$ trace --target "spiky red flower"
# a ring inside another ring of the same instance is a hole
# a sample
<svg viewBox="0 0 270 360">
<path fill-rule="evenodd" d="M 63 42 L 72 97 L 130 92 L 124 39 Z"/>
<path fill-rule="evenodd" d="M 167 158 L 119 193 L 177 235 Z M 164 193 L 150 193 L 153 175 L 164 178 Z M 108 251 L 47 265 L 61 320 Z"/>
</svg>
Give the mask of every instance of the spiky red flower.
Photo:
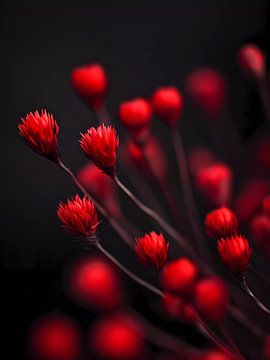
<svg viewBox="0 0 270 360">
<path fill-rule="evenodd" d="M 231 271 L 237 276 L 243 275 L 246 271 L 251 259 L 252 253 L 252 249 L 250 248 L 248 240 L 242 235 L 236 235 L 238 236 L 233 236 L 218 240 L 218 250 L 222 259 L 224 263 L 228 268 Z"/>
<path fill-rule="evenodd" d="M 265 72 L 265 55 L 263 51 L 253 43 L 248 43 L 243 46 L 239 51 L 238 56 L 238 60 L 239 64 L 244 71 L 253 78 L 258 79 L 264 76 Z"/>
<path fill-rule="evenodd" d="M 96 128 L 92 127 L 88 129 L 86 133 L 82 135 L 80 142 L 81 147 L 86 155 L 93 163 L 107 174 L 112 175 L 115 171 L 116 162 L 117 158 L 117 151 L 119 144 L 119 140 L 115 128 L 111 126 L 106 126 L 103 124 Z"/>
<path fill-rule="evenodd" d="M 33 113 L 31 112 L 26 115 L 25 119 L 22 118 L 22 123 L 18 124 L 19 134 L 24 141 L 36 152 L 52 160 L 56 160 L 58 153 L 58 140 L 59 128 L 56 122 L 53 117 L 53 115 L 49 114 L 46 110 L 42 110 L 40 114 L 37 110 Z"/>
<path fill-rule="evenodd" d="M 57 214 L 65 230 L 74 235 L 82 236 L 87 238 L 95 235 L 98 225 L 98 218 L 95 206 L 93 202 L 85 197 L 81 199 L 79 195 L 76 195 L 75 197 L 68 200 L 67 203 L 61 202 L 58 207 Z"/>
<path fill-rule="evenodd" d="M 183 107 L 183 98 L 179 90 L 175 87 L 161 87 L 156 89 L 152 97 L 152 103 L 153 109 L 157 116 L 159 116 L 168 126 L 173 127 L 177 126 Z"/>
<path fill-rule="evenodd" d="M 158 234 L 155 232 L 151 232 L 137 239 L 136 238 L 135 251 L 140 260 L 146 265 L 160 271 L 163 269 L 167 261 L 167 256 L 169 245 L 166 241 L 163 234 Z"/>
<path fill-rule="evenodd" d="M 217 239 L 223 237 L 227 237 L 233 235 L 237 233 L 238 222 L 236 216 L 231 210 L 226 207 L 222 207 L 220 208 L 208 213 L 206 216 L 205 221 L 206 230 L 209 236 Z"/>
<path fill-rule="evenodd" d="M 107 91 L 108 85 L 108 81 L 106 73 L 102 65 L 98 64 L 89 64 L 74 69 L 71 74 L 71 83 L 73 88 L 78 95 L 90 106 L 96 109 L 100 108 L 103 104 L 105 95 Z"/>
</svg>

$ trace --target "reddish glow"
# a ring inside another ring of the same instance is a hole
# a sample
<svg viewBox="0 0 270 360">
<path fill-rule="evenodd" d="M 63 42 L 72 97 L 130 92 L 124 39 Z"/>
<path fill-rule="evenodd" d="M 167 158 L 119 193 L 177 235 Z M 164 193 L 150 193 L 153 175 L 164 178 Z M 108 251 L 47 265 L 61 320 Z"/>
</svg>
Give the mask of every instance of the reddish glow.
<svg viewBox="0 0 270 360">
<path fill-rule="evenodd" d="M 223 320 L 226 314 L 228 307 L 228 290 L 226 284 L 219 278 L 213 277 L 200 280 L 195 286 L 194 295 L 194 301 L 196 308 L 200 314 L 202 316 L 208 320 L 216 322 Z"/>
<path fill-rule="evenodd" d="M 233 357 L 219 350 L 208 350 L 203 357 L 202 360 L 235 360 L 235 357 Z"/>
<path fill-rule="evenodd" d="M 136 238 L 136 243 L 134 248 L 137 255 L 141 262 L 147 266 L 151 267 L 159 271 L 163 269 L 167 261 L 167 256 L 169 245 L 164 238 L 163 234 L 158 234 L 155 232 L 151 232 L 137 239 Z"/>
<path fill-rule="evenodd" d="M 74 196 L 76 197 L 70 199 L 67 203 L 61 202 L 58 207 L 57 214 L 65 230 L 71 234 L 85 237 L 89 237 L 93 236 L 96 232 L 98 225 L 98 219 L 96 210 L 95 206 L 92 201 L 91 201 L 85 197 L 80 199 L 79 195 Z"/>
<path fill-rule="evenodd" d="M 265 215 L 259 215 L 252 219 L 251 224 L 251 230 L 252 238 L 262 247 L 266 254 L 270 255 L 270 220 L 269 216 Z"/>
<path fill-rule="evenodd" d="M 267 214 L 269 217 L 270 215 L 270 195 L 269 195 L 265 197 L 264 198 L 262 204 L 262 208 L 266 215 Z"/>
<path fill-rule="evenodd" d="M 255 163 L 259 166 L 262 171 L 270 171 L 270 137 L 268 136 L 269 137 L 265 137 L 262 139 L 260 141 L 257 145 L 255 149 Z"/>
<path fill-rule="evenodd" d="M 242 46 L 243 47 L 239 50 L 238 57 L 238 61 L 240 66 L 247 74 L 256 79 L 258 79 L 264 76 L 265 72 L 265 55 L 263 51 L 253 43 L 249 43 Z"/>
<path fill-rule="evenodd" d="M 48 314 L 42 316 L 35 321 L 30 330 L 28 339 L 30 353 L 35 359 L 46 360 L 77 360 L 80 355 L 80 332 L 78 327 L 74 320 L 62 314 Z"/>
<path fill-rule="evenodd" d="M 180 258 L 180 259 L 170 262 L 164 270 L 162 274 L 162 282 L 163 286 L 166 291 L 181 295 L 190 295 L 193 290 L 195 281 L 198 275 L 198 271 L 197 267 L 193 262 L 186 258 Z"/>
<path fill-rule="evenodd" d="M 218 243 L 218 250 L 223 261 L 230 271 L 231 271 L 237 276 L 243 275 L 246 271 L 251 259 L 252 253 L 252 249 L 250 248 L 248 240 L 242 235 L 237 235 L 239 236 L 234 236 L 219 240 Z"/>
<path fill-rule="evenodd" d="M 59 128 L 56 122 L 53 117 L 53 115 L 49 114 L 46 110 L 42 110 L 40 114 L 37 110 L 33 113 L 31 112 L 26 115 L 25 119 L 21 118 L 22 122 L 18 126 L 19 134 L 21 137 L 35 152 L 53 160 L 56 160 L 58 155 L 58 140 Z"/>
<path fill-rule="evenodd" d="M 199 173 L 199 172 L 205 168 L 209 167 L 211 165 L 215 162 L 215 158 L 213 154 L 207 149 L 202 148 L 198 148 L 196 149 L 191 151 L 188 155 L 188 160 L 190 169 L 194 176 L 195 175 Z"/>
<path fill-rule="evenodd" d="M 92 329 L 90 336 L 91 347 L 97 355 L 102 357 L 102 358 L 114 360 L 133 360 L 141 358 L 141 357 L 144 352 L 143 332 L 140 324 L 132 318 L 126 315 L 116 315 L 104 318 L 95 324 Z"/>
<path fill-rule="evenodd" d="M 177 319 L 183 322 L 191 323 L 195 321 L 196 317 L 195 313 L 192 308 L 184 299 L 179 296 L 174 295 L 170 293 L 166 292 L 164 297 L 163 300 L 163 307 L 166 313 L 170 316 L 175 319 Z"/>
<path fill-rule="evenodd" d="M 221 237 L 226 237 L 237 234 L 238 223 L 237 219 L 234 213 L 229 209 L 225 207 L 221 207 L 221 208 L 214 210 L 206 215 L 205 222 L 206 230 L 209 236 L 217 239 Z"/>
<path fill-rule="evenodd" d="M 76 93 L 90 106 L 96 109 L 100 108 L 103 104 L 105 95 L 107 91 L 108 85 L 108 81 L 106 73 L 102 65 L 98 64 L 89 64 L 74 69 L 71 74 L 71 84 Z"/>
<path fill-rule="evenodd" d="M 162 119 L 168 126 L 173 127 L 177 126 L 182 112 L 183 106 L 183 98 L 179 90 L 175 87 L 161 87 L 156 89 L 152 97 L 152 103 L 153 109 L 156 115 Z"/>
<path fill-rule="evenodd" d="M 111 175 L 114 174 L 117 157 L 117 151 L 119 144 L 119 140 L 115 128 L 111 126 L 107 126 L 103 125 L 99 126 L 96 128 L 92 127 L 88 129 L 86 133 L 82 135 L 80 142 L 81 147 L 88 158 L 98 167 L 106 173 Z"/>
</svg>

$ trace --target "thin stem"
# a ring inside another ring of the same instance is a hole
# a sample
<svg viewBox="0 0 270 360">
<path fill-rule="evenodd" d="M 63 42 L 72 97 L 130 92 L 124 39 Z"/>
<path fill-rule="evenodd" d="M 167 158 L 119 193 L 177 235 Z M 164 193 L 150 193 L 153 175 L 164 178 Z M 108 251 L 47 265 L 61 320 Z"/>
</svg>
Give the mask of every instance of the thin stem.
<svg viewBox="0 0 270 360">
<path fill-rule="evenodd" d="M 270 314 L 270 309 L 267 308 L 254 294 L 247 285 L 245 276 L 243 276 L 241 280 L 241 286 L 245 293 L 251 297 L 255 302 L 259 308 L 268 314 Z"/>
<path fill-rule="evenodd" d="M 225 328 L 221 323 L 219 326 L 221 332 L 228 343 L 231 347 L 232 348 L 233 348 L 235 352 L 241 356 L 241 352 L 240 351 Z"/>
<path fill-rule="evenodd" d="M 95 110 L 96 117 L 100 125 L 103 124 L 108 125 L 112 123 L 112 122 L 109 115 L 107 111 L 107 110 L 105 103 L 102 107 L 97 110 Z"/>
</svg>

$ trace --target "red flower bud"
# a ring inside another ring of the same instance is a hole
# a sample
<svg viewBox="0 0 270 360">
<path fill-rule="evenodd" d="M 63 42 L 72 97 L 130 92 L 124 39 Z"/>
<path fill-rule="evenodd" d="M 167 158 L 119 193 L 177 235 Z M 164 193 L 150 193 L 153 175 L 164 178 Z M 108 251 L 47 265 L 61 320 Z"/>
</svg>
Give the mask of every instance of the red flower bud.
<svg viewBox="0 0 270 360">
<path fill-rule="evenodd" d="M 214 277 L 212 278 L 208 278 L 201 280 L 195 285 L 194 296 L 194 303 L 196 308 L 200 314 L 202 316 L 206 319 L 212 321 L 221 321 L 225 316 L 226 312 L 228 308 L 228 291 L 227 287 L 223 281 L 218 278 Z"/>
<path fill-rule="evenodd" d="M 270 218 L 266 215 L 259 215 L 252 219 L 251 224 L 251 232 L 252 236 L 268 255 L 270 254 Z"/>
<path fill-rule="evenodd" d="M 225 207 L 222 207 L 220 208 L 208 213 L 205 220 L 205 224 L 208 235 L 212 237 L 217 239 L 222 237 L 226 237 L 237 234 L 238 223 L 237 219 L 234 213 L 229 209 Z"/>
<path fill-rule="evenodd" d="M 129 101 L 122 102 L 119 107 L 119 118 L 123 126 L 136 138 L 147 135 L 149 130 L 150 123 L 152 118 L 152 110 L 150 104 L 145 99 L 141 98 L 137 98 Z"/>
<path fill-rule="evenodd" d="M 173 127 L 177 126 L 183 107 L 183 99 L 181 94 L 179 90 L 175 87 L 159 87 L 154 93 L 152 97 L 152 103 L 153 109 L 156 115 L 160 117 L 168 126 Z"/>
<path fill-rule="evenodd" d="M 213 206 L 222 206 L 227 205 L 230 201 L 231 197 L 232 173 L 231 169 L 225 164 L 221 163 L 216 163 L 205 168 L 198 172 L 196 180 L 196 185 L 198 189 L 206 198 Z"/>
<path fill-rule="evenodd" d="M 75 198 L 71 198 L 67 203 L 61 202 L 58 207 L 57 214 L 65 230 L 74 235 L 82 236 L 87 238 L 95 235 L 98 225 L 98 219 L 96 210 L 95 206 L 92 201 L 91 201 L 85 197 L 82 199 L 76 194 Z"/>
<path fill-rule="evenodd" d="M 170 262 L 164 270 L 162 274 L 162 283 L 165 290 L 176 294 L 183 295 L 189 295 L 193 292 L 194 284 L 198 274 L 198 270 L 196 265 L 193 262 L 186 258 L 180 258 L 180 259 Z"/>
<path fill-rule="evenodd" d="M 97 130 L 93 127 L 89 128 L 86 133 L 82 135 L 80 142 L 81 147 L 88 158 L 99 168 L 109 175 L 112 175 L 115 171 L 116 162 L 117 158 L 117 151 L 119 144 L 119 140 L 115 129 L 111 126 L 105 126 L 104 124 L 97 127 Z"/>
<path fill-rule="evenodd" d="M 193 323 L 195 321 L 196 317 L 195 313 L 191 306 L 182 298 L 178 296 L 173 295 L 170 293 L 165 293 L 165 295 L 163 299 L 163 305 L 164 309 L 168 315 L 175 319 L 177 319 L 183 322 L 189 323 Z"/>
<path fill-rule="evenodd" d="M 233 236 L 218 240 L 218 250 L 221 257 L 224 263 L 228 268 L 232 272 L 237 276 L 243 275 L 246 271 L 251 259 L 252 253 L 252 249 L 250 248 L 248 240 L 242 235 L 236 235 L 238 236 Z"/>
<path fill-rule="evenodd" d="M 225 101 L 226 85 L 226 81 L 221 73 L 213 69 L 199 69 L 194 71 L 187 77 L 186 84 L 187 91 L 191 97 L 206 114 L 213 117 L 219 116 L 223 109 Z"/>
<path fill-rule="evenodd" d="M 113 360 L 130 360 L 141 359 L 144 352 L 143 332 L 140 324 L 132 318 L 126 315 L 122 315 L 118 314 L 113 316 L 104 318 L 95 324 L 92 329 L 90 336 L 91 347 L 97 355 L 103 358 Z"/>
<path fill-rule="evenodd" d="M 269 216 L 270 216 L 270 195 L 269 195 L 265 197 L 264 198 L 262 204 L 263 211 Z"/>
<path fill-rule="evenodd" d="M 74 69 L 71 74 L 71 84 L 76 93 L 86 102 L 86 104 L 96 109 L 100 108 L 103 104 L 104 100 L 107 90 L 108 86 L 108 82 L 106 73 L 103 67 L 99 64 L 91 64 L 83 66 Z"/>
<path fill-rule="evenodd" d="M 18 125 L 19 133 L 21 137 L 26 143 L 29 146 L 36 152 L 52 160 L 56 161 L 58 156 L 58 140 L 59 128 L 57 124 L 52 115 L 46 112 L 46 110 L 42 110 L 40 115 L 38 111 L 34 111 L 34 115 L 32 112 L 26 115 L 25 119 L 22 118 L 22 123 Z"/>
<path fill-rule="evenodd" d="M 243 47 L 239 50 L 238 57 L 238 61 L 241 68 L 249 75 L 253 78 L 258 79 L 263 77 L 265 73 L 265 55 L 263 51 L 254 44 L 250 43 L 243 45 Z"/>
<path fill-rule="evenodd" d="M 163 269 L 167 261 L 167 256 L 169 245 L 164 238 L 163 234 L 158 234 L 155 232 L 151 232 L 137 239 L 136 238 L 135 251 L 142 263 L 159 271 Z"/>
</svg>

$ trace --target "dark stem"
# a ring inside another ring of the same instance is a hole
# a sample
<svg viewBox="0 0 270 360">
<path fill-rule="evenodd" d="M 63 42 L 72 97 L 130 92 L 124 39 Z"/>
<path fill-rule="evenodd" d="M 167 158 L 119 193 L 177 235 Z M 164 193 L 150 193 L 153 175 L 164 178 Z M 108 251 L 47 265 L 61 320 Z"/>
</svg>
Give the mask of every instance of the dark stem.
<svg viewBox="0 0 270 360">
<path fill-rule="evenodd" d="M 105 103 L 102 107 L 97 110 L 95 110 L 96 117 L 100 126 L 102 124 L 109 125 L 112 123 L 112 122 L 109 115 L 107 111 L 107 109 Z"/>
</svg>

